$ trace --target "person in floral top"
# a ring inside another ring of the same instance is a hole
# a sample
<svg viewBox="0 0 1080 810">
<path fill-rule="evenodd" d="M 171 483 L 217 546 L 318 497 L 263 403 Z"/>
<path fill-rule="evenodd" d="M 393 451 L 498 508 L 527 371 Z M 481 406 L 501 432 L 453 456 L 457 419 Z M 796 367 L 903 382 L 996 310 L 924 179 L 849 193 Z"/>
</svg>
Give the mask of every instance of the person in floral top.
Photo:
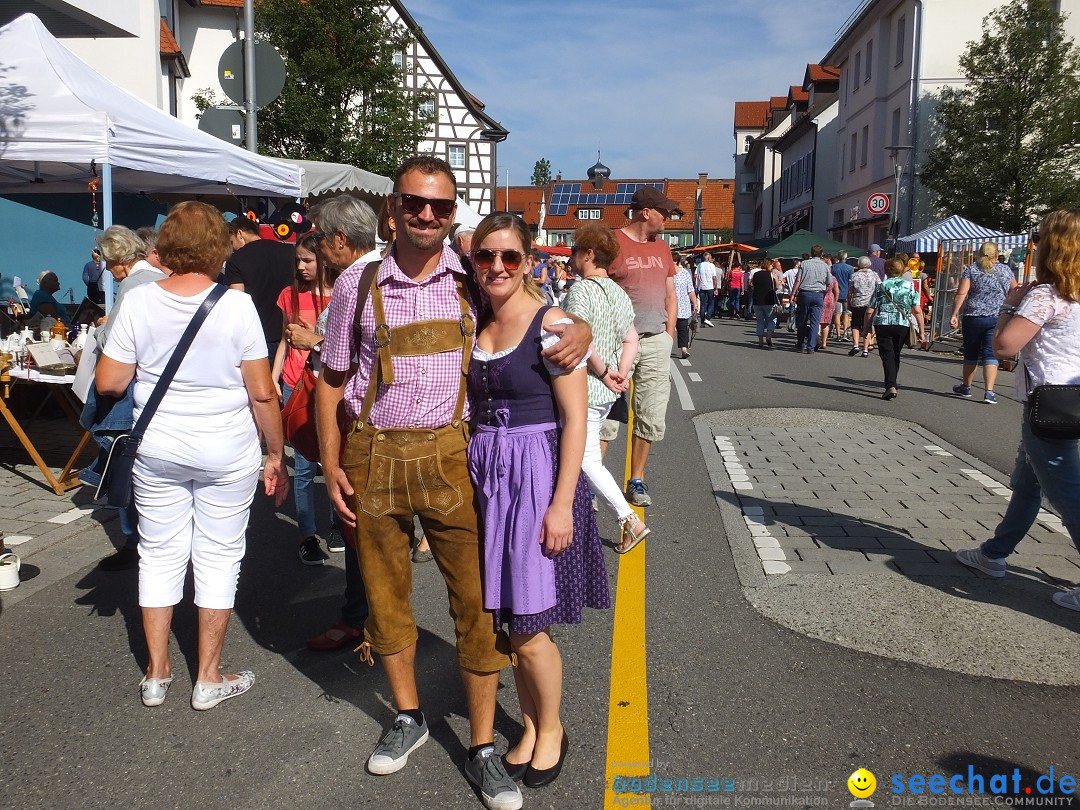
<svg viewBox="0 0 1080 810">
<path fill-rule="evenodd" d="M 897 397 L 897 380 L 900 363 L 900 355 L 908 336 L 910 318 L 914 316 L 921 338 L 920 343 L 926 345 L 922 310 L 919 304 L 919 296 L 912 282 L 903 279 L 904 265 L 899 259 L 890 259 L 885 263 L 886 279 L 875 290 L 868 305 L 866 315 L 866 329 L 872 323 L 877 337 L 879 352 L 883 366 L 885 391 L 881 398 L 891 400 Z"/>
</svg>

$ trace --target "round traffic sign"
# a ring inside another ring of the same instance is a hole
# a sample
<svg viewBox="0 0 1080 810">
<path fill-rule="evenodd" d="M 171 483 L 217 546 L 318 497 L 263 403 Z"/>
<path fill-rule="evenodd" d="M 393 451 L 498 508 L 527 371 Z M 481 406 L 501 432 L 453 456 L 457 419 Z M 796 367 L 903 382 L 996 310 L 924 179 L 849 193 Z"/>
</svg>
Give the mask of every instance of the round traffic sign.
<svg viewBox="0 0 1080 810">
<path fill-rule="evenodd" d="M 254 54 L 256 81 L 255 86 L 255 103 L 257 107 L 263 107 L 274 101 L 283 89 L 286 77 L 286 67 L 283 59 L 277 49 L 269 43 L 256 41 L 254 45 Z M 234 103 L 241 105 L 245 104 L 244 91 L 243 41 L 236 41 L 227 47 L 219 59 L 218 72 L 219 85 L 225 93 Z"/>
<path fill-rule="evenodd" d="M 875 193 L 869 196 L 866 203 L 867 209 L 871 214 L 876 215 L 884 214 L 889 210 L 890 204 L 890 200 L 888 195 L 883 193 Z"/>
</svg>

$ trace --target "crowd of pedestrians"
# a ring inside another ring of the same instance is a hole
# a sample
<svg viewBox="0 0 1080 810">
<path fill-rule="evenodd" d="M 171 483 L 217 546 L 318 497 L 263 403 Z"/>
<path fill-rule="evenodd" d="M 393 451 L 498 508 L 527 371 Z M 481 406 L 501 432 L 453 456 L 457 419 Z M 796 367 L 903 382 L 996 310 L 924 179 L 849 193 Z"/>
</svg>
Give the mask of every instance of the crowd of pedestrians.
<svg viewBox="0 0 1080 810">
<path fill-rule="evenodd" d="M 695 330 L 724 315 L 753 321 L 758 348 L 771 350 L 782 318 L 796 334 L 793 350 L 806 355 L 828 350 L 829 340 L 850 344 L 849 357 L 880 354 L 885 401 L 898 398 L 902 350 L 926 343 L 925 306 L 931 300 L 916 257 L 881 257 L 877 244 L 854 264 L 815 245 L 787 270 L 774 258 L 719 266 L 710 252 L 694 267 L 658 237 L 679 205 L 651 185 L 634 192 L 626 227 L 582 226 L 565 265 L 535 255 L 527 225 L 513 214 L 493 213 L 472 230 L 453 233 L 458 181 L 444 160 L 422 155 L 400 165 L 381 215 L 348 194 L 320 203 L 308 213 L 315 226 L 290 246 L 262 238 L 246 217 L 227 224 L 215 208 L 197 201 L 175 205 L 158 233 L 113 226 L 99 238 L 97 260 L 121 283 L 115 306 L 98 329 L 96 384 L 84 415 L 104 448 L 122 430 L 141 430 L 130 506 L 120 512 L 126 543 L 102 568 L 139 567 L 138 593 L 149 660 L 138 691 L 145 707 L 162 705 L 173 682 L 168 639 L 189 564 L 194 572 L 200 655 L 190 705 L 206 711 L 253 688 L 254 672 L 222 673 L 220 661 L 245 549 L 249 512 L 259 487 L 279 507 L 293 489 L 300 562 L 323 564 L 315 496 L 320 472 L 330 504 L 326 550 L 344 553 L 345 585 L 340 618 L 307 645 L 318 652 L 353 647 L 368 665 L 380 658 L 393 696 L 393 716 L 365 762 L 372 775 L 398 773 L 430 733 L 416 672 L 418 630 L 411 607 L 412 563 L 434 558 L 444 579 L 470 728 L 464 772 L 488 808 L 516 810 L 524 802 L 518 783 L 535 789 L 557 780 L 571 747 L 564 717 L 564 664 L 551 626 L 581 623 L 585 610 L 611 607 L 606 563 L 594 513 L 602 503 L 621 525 L 615 552 L 629 553 L 652 533 L 637 508 L 652 504 L 645 476 L 651 448 L 665 437 L 671 357 L 688 358 Z M 991 405 L 998 359 L 1019 355 L 1027 395 L 1040 386 L 1080 383 L 1080 211 L 1059 211 L 1040 225 L 1036 283 L 1019 286 L 989 242 L 962 276 L 950 317 L 964 333 L 963 381 L 952 392 L 968 398 L 979 365 Z M 991 540 L 956 554 L 960 562 L 998 578 L 1047 497 L 1080 549 L 1080 462 L 1075 438 L 1035 431 L 1026 405 L 1009 507 Z M 309 459 L 295 446 L 290 483 L 280 408 L 312 387 L 319 446 Z M 499 671 L 513 661 L 522 734 L 500 756 L 494 748 L 494 727 Z M 633 407 L 629 479 L 619 483 L 603 463 L 628 407 Z M 1057 605 L 1080 611 L 1079 588 L 1054 595 Z M 173 349 L 193 334 L 186 354 Z"/>
</svg>

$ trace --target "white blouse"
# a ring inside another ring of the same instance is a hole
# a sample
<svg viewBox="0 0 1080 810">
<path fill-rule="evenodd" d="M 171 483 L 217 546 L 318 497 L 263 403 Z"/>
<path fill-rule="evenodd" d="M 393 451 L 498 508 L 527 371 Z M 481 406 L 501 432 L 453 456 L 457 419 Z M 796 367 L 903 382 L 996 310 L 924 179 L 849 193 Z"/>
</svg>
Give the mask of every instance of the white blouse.
<svg viewBox="0 0 1080 810">
<path fill-rule="evenodd" d="M 1017 308 L 1016 314 L 1042 327 L 1021 351 L 1020 356 L 1027 373 L 1019 368 L 1016 378 L 1017 395 L 1025 402 L 1029 391 L 1042 384 L 1080 384 L 1080 303 L 1065 300 L 1052 285 L 1042 284 L 1031 289 Z"/>
</svg>

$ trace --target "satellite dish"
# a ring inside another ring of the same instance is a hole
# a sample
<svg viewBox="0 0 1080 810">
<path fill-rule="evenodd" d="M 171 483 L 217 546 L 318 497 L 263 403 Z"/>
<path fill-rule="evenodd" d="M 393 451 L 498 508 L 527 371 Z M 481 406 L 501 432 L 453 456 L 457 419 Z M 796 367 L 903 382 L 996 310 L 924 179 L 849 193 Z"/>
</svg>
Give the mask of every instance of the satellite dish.
<svg viewBox="0 0 1080 810">
<path fill-rule="evenodd" d="M 269 43 L 255 41 L 254 45 L 255 77 L 255 103 L 257 107 L 264 107 L 274 101 L 283 89 L 286 77 L 286 70 L 284 61 L 277 49 Z M 243 41 L 236 41 L 226 48 L 219 60 L 218 71 L 219 84 L 224 92 L 234 103 L 241 105 L 245 104 L 244 93 L 245 77 L 243 54 Z"/>
<path fill-rule="evenodd" d="M 198 128 L 220 139 L 238 146 L 242 144 L 244 137 L 244 119 L 240 112 L 236 110 L 219 108 L 209 108 L 200 115 Z"/>
</svg>

